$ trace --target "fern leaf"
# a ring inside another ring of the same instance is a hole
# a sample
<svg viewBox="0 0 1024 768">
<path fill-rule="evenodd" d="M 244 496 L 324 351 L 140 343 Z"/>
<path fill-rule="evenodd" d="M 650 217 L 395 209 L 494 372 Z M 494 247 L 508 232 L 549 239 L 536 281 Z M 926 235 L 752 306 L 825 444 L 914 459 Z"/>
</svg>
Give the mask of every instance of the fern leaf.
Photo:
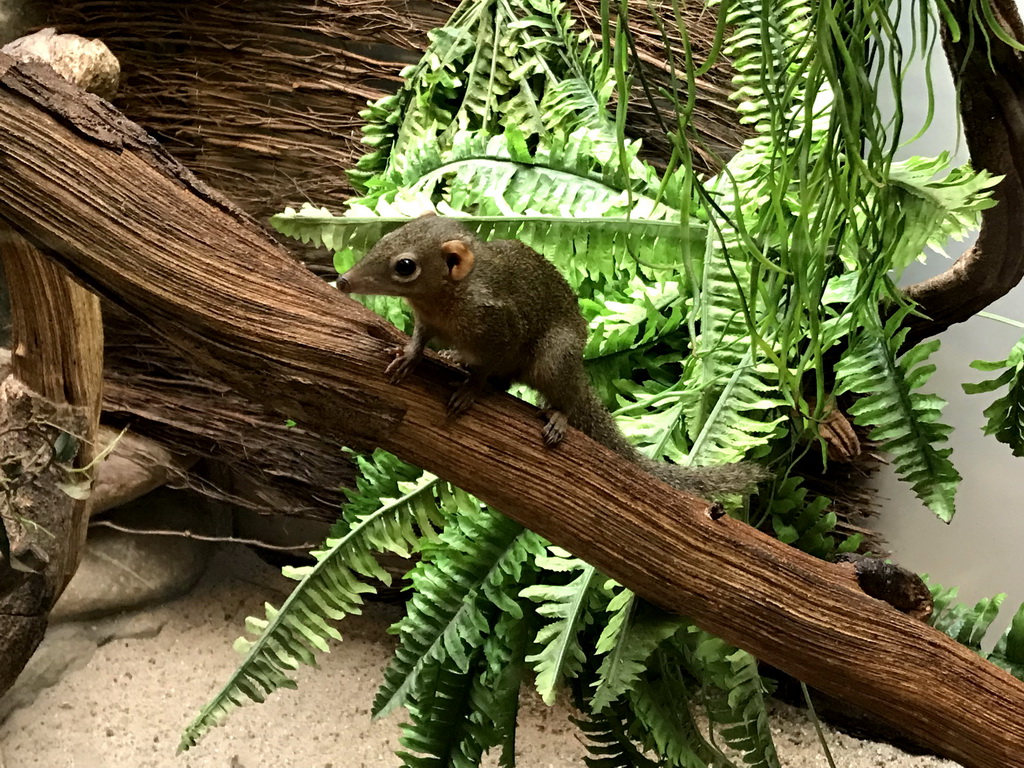
<svg viewBox="0 0 1024 768">
<path fill-rule="evenodd" d="M 687 639 L 693 661 L 690 667 L 704 683 L 718 689 L 720 694 L 709 693 L 706 704 L 709 718 L 720 730 L 721 737 L 729 746 L 742 754 L 745 763 L 756 768 L 781 768 L 769 726 L 765 698 L 766 688 L 757 670 L 757 660 L 748 653 L 735 649 L 720 639 L 698 631 L 691 634 Z"/>
<path fill-rule="evenodd" d="M 625 693 L 633 688 L 648 666 L 648 661 L 661 642 L 675 634 L 683 624 L 683 620 L 662 611 L 643 601 L 630 591 L 622 587 L 608 604 L 608 612 L 611 616 L 597 643 L 596 652 L 605 656 L 598 671 L 595 690 L 591 703 L 592 712 L 601 712 Z"/>
<path fill-rule="evenodd" d="M 579 717 L 571 717 L 571 721 L 579 728 L 585 739 L 585 745 L 589 754 L 583 761 L 588 768 L 659 768 L 660 764 L 643 753 L 629 735 L 632 713 L 625 707 L 617 707 L 598 714 L 592 714 Z"/>
<path fill-rule="evenodd" d="M 828 511 L 832 502 L 828 497 L 811 495 L 803 485 L 803 478 L 792 476 L 777 483 L 770 496 L 768 517 L 771 521 L 774 533 L 778 539 L 818 558 L 829 560 L 837 552 L 856 551 L 862 537 L 857 533 L 844 540 L 836 533 L 837 517 L 834 512 Z"/>
<path fill-rule="evenodd" d="M 421 676 L 441 662 L 452 661 L 461 671 L 468 669 L 471 655 L 482 645 L 490 628 L 481 603 L 490 600 L 513 612 L 519 607 L 509 596 L 501 594 L 501 585 L 531 557 L 542 551 L 538 537 L 513 521 L 487 508 L 469 511 L 468 506 L 480 506 L 467 494 L 455 490 L 457 496 L 461 495 L 463 513 L 453 517 L 436 545 L 424 547 L 422 559 L 409 575 L 414 590 L 405 617 L 394 626 L 401 641 L 374 702 L 373 714 L 380 718 L 405 702 L 412 691 L 419 689 Z"/>
<path fill-rule="evenodd" d="M 954 500 L 960 477 L 949 459 L 952 449 L 935 447 L 946 442 L 952 428 L 937 421 L 946 402 L 937 396 L 920 394 L 914 391 L 925 383 L 936 367 L 924 362 L 938 346 L 938 340 L 919 345 L 898 356 L 908 330 L 899 327 L 909 310 L 905 308 L 894 314 L 884 328 L 870 326 L 862 328 L 837 365 L 838 392 L 853 392 L 864 396 L 849 410 L 858 425 L 871 427 L 870 438 L 877 441 L 891 454 L 898 476 L 912 486 L 918 497 L 941 519 L 948 522 L 955 513 Z"/>
<path fill-rule="evenodd" d="M 983 433 L 995 436 L 997 440 L 1009 446 L 1012 450 L 1014 456 L 1024 456 L 1024 339 L 1016 343 L 1005 360 L 993 362 L 977 361 L 971 363 L 971 367 L 983 371 L 993 371 L 1004 369 L 997 377 L 978 383 L 966 383 L 962 385 L 965 392 L 969 394 L 988 393 L 1004 387 L 1008 388 L 1006 394 L 992 403 L 983 413 L 988 419 Z"/>
<path fill-rule="evenodd" d="M 634 731 L 640 731 L 640 741 L 656 754 L 664 756 L 666 765 L 672 768 L 705 768 L 711 764 L 732 768 L 731 764 L 704 739 L 692 714 L 688 687 L 682 676 L 679 659 L 666 657 L 660 648 L 655 654 L 655 663 L 650 673 L 628 693 L 629 702 L 636 719 Z"/>
<path fill-rule="evenodd" d="M 302 664 L 315 666 L 315 653 L 328 651 L 327 639 L 341 640 L 341 635 L 326 619 L 337 621 L 361 610 L 365 594 L 376 591 L 364 580 L 377 579 L 390 584 L 390 575 L 378 565 L 371 552 L 387 549 L 406 556 L 419 548 L 422 533 L 415 525 L 435 526 L 441 522 L 436 514 L 424 516 L 414 513 L 419 500 L 434 493 L 438 479 L 427 473 L 405 480 L 419 472 L 380 451 L 372 459 L 358 458 L 364 473 L 355 490 L 348 491 L 347 518 L 333 529 L 323 548 L 311 552 L 317 563 L 312 566 L 285 569 L 285 575 L 300 581 L 279 610 L 266 603 L 264 620 L 249 616 L 245 623 L 248 631 L 259 636 L 254 641 L 240 636 L 234 647 L 246 656 L 221 690 L 203 708 L 183 734 L 178 751 L 188 750 L 212 727 L 219 724 L 247 698 L 259 702 L 279 688 L 296 688 L 294 680 L 288 675 Z M 388 491 L 395 494 L 392 498 L 380 498 Z M 377 507 L 365 511 L 371 503 Z"/>
<path fill-rule="evenodd" d="M 748 351 L 721 385 L 694 395 L 702 401 L 704 417 L 702 421 L 693 421 L 690 425 L 694 434 L 689 459 L 694 465 L 715 465 L 738 461 L 749 453 L 765 447 L 776 436 L 785 417 L 781 410 L 786 404 L 778 395 L 777 372 L 773 366 L 765 364 L 754 366 L 752 356 Z"/>
<path fill-rule="evenodd" d="M 419 683 L 406 701 L 410 716 L 409 722 L 402 725 L 401 743 L 407 750 L 399 753 L 408 768 L 477 768 L 484 754 L 493 747 L 500 747 L 499 767 L 515 768 L 515 731 L 530 623 L 515 615 L 494 610 L 497 617 L 481 648 L 472 650 L 467 668 L 463 671 L 451 657 L 444 658 L 424 670 Z"/>
<path fill-rule="evenodd" d="M 471 693 L 474 676 L 458 668 L 449 659 L 433 665 L 424 672 L 418 695 L 410 696 L 406 703 L 411 720 L 401 725 L 400 743 L 406 749 L 396 754 L 403 760 L 403 768 L 477 768 L 484 751 L 478 741 L 472 738 L 473 724 L 473 707 Z"/>
<path fill-rule="evenodd" d="M 493 631 L 484 642 L 483 651 L 486 667 L 478 677 L 476 683 L 481 716 L 493 730 L 493 740 L 489 746 L 496 746 L 500 749 L 499 768 L 515 768 L 516 731 L 521 687 L 527 670 L 526 653 L 534 628 L 532 618 L 524 611 L 520 614 L 503 610 L 494 625 Z M 511 580 L 507 584 L 508 589 L 518 591 L 520 582 Z"/>
<path fill-rule="evenodd" d="M 991 625 L 997 616 L 1006 595 L 1002 594 L 980 600 L 973 608 L 965 604 L 953 601 L 958 589 L 943 589 L 941 585 L 929 585 L 934 605 L 930 624 L 972 650 L 980 652 L 981 644 Z"/>
<path fill-rule="evenodd" d="M 593 619 L 592 609 L 595 599 L 603 593 L 603 577 L 591 566 L 556 548 L 551 548 L 551 556 L 538 558 L 537 564 L 541 569 L 557 573 L 575 573 L 574 578 L 565 585 L 537 584 L 522 590 L 522 596 L 538 603 L 537 614 L 553 620 L 538 631 L 536 641 L 542 650 L 526 659 L 535 665 L 537 689 L 545 703 L 552 704 L 555 699 L 558 685 L 562 680 L 573 677 L 579 672 L 586 657 L 580 642 L 580 634 Z"/>
<path fill-rule="evenodd" d="M 1024 680 L 1024 605 L 1021 605 L 1013 617 L 1010 624 L 998 641 L 992 651 L 987 657 L 991 661 L 1007 671 L 1018 679 Z"/>
</svg>

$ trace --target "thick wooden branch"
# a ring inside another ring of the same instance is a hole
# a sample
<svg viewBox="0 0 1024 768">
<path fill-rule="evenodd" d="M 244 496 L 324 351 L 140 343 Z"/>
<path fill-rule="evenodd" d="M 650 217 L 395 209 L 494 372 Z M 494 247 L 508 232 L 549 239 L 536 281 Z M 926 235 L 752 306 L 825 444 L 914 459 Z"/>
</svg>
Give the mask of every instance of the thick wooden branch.
<svg viewBox="0 0 1024 768">
<path fill-rule="evenodd" d="M 657 605 L 693 618 L 701 626 L 820 689 L 846 697 L 971 768 L 1024 767 L 1024 685 L 945 636 L 862 592 L 845 568 L 821 562 L 729 518 L 710 514 L 707 503 L 675 492 L 575 431 L 555 451 L 543 447 L 536 410 L 508 396 L 487 397 L 456 421 L 444 417 L 455 374 L 432 358 L 403 386 L 390 386 L 383 377 L 387 347 L 398 339 L 394 327 L 330 289 L 292 260 L 249 219 L 195 180 L 109 105 L 69 90 L 48 73 L 0 57 L 0 214 L 92 286 L 242 393 L 322 432 L 345 431 L 363 448 L 379 446 L 448 479 L 588 561 Z"/>
<path fill-rule="evenodd" d="M 954 4 L 963 34 L 955 43 L 944 25 L 944 45 L 954 80 L 959 87 L 963 128 L 973 167 L 1005 177 L 994 190 L 995 207 L 984 211 L 978 242 L 943 273 L 907 288 L 906 295 L 918 303 L 924 318 L 911 318 L 908 346 L 971 317 L 1013 289 L 1024 276 L 1024 56 L 989 33 L 990 62 L 981 29 L 971 27 L 966 4 Z M 990 0 L 1003 27 L 1011 37 L 1024 44 L 1024 29 L 1013 0 Z"/>
<path fill-rule="evenodd" d="M 99 451 L 95 441 L 99 419 L 102 390 L 102 322 L 97 297 L 73 281 L 65 269 L 20 237 L 14 236 L 0 246 L 12 307 L 12 375 L 41 397 L 53 403 L 60 403 L 83 409 L 86 416 L 86 429 L 76 436 L 82 443 L 75 463 L 80 469 L 89 466 Z M 51 539 L 53 577 L 56 583 L 55 600 L 74 574 L 85 545 L 89 500 L 66 497 L 70 524 L 67 538 Z"/>
<path fill-rule="evenodd" d="M 54 448 L 62 430 L 78 439 L 73 466 L 87 477 L 98 452 L 95 445 L 102 395 L 103 339 L 98 297 L 75 282 L 66 270 L 0 222 L 0 254 L 11 299 L 12 317 L 11 379 L 0 385 L 0 421 L 6 433 L 0 437 L 0 456 L 5 466 L 17 466 L 21 478 L 7 478 L 0 502 L 0 523 L 12 536 L 12 545 L 30 549 L 40 558 L 38 571 L 10 583 L 11 590 L 0 590 L 0 651 L 6 662 L 0 670 L 0 693 L 6 691 L 35 649 L 46 627 L 49 611 L 76 571 L 85 545 L 90 499 L 70 497 L 58 488 L 63 479 Z M 67 81 L 111 95 L 116 88 L 118 64 L 104 44 L 74 36 L 57 36 L 53 30 L 44 30 L 5 46 L 4 52 L 25 61 L 49 62 Z"/>
</svg>

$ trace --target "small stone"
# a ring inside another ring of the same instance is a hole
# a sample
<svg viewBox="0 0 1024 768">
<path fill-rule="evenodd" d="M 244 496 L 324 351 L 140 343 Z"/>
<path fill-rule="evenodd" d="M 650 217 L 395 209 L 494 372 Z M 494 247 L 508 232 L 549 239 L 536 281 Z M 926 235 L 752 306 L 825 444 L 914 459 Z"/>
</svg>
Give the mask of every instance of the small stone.
<svg viewBox="0 0 1024 768">
<path fill-rule="evenodd" d="M 90 531 L 84 557 L 75 575 L 51 613 L 50 622 L 68 621 L 109 615 L 167 601 L 188 592 L 200 578 L 214 549 L 210 542 L 173 535 L 131 534 L 105 527 L 92 527 Z M 122 527 L 149 530 L 202 530 L 205 511 L 197 507 L 196 501 L 185 493 L 157 492 L 135 502 L 118 515 L 115 522 Z"/>
</svg>

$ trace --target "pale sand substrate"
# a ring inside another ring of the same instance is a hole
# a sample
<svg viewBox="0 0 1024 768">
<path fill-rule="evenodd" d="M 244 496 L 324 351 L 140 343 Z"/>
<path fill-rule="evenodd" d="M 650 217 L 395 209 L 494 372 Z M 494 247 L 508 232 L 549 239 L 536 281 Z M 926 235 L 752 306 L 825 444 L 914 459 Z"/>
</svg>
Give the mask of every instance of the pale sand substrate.
<svg viewBox="0 0 1024 768">
<path fill-rule="evenodd" d="M 111 640 L 97 648 L 83 668 L 68 672 L 27 706 L 13 712 L 0 728 L 4 768 L 390 768 L 401 764 L 394 754 L 402 712 L 376 723 L 368 712 L 395 640 L 385 630 L 400 614 L 396 606 L 375 604 L 342 624 L 344 642 L 322 657 L 320 670 L 301 670 L 298 691 L 280 691 L 263 704 L 235 711 L 224 726 L 214 729 L 195 749 L 176 757 L 175 750 L 184 725 L 231 674 L 239 657 L 231 649 L 245 616 L 259 612 L 264 599 L 280 606 L 290 583 L 242 547 L 231 547 L 218 554 L 198 587 L 182 599 L 144 611 L 129 620 L 151 626 L 150 636 Z M 563 707 L 546 708 L 535 696 L 528 696 L 519 722 L 519 768 L 558 768 L 582 765 L 583 749 Z M 827 734 L 838 768 L 939 768 L 956 764 L 928 757 L 911 757 L 888 745 L 864 742 L 827 730 Z M 789 768 L 825 768 L 827 764 L 811 725 L 798 711 L 778 705 L 776 739 L 783 765 Z"/>
</svg>

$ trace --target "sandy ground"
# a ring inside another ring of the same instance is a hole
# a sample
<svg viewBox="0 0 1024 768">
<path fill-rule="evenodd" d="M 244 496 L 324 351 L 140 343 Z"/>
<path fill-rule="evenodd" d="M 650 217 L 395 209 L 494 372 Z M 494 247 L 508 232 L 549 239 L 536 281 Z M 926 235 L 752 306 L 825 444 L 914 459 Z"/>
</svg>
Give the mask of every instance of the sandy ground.
<svg viewBox="0 0 1024 768">
<path fill-rule="evenodd" d="M 369 768 L 400 766 L 394 754 L 401 712 L 379 723 L 370 720 L 369 707 L 394 643 L 385 630 L 399 614 L 396 606 L 372 604 L 363 616 L 347 618 L 341 628 L 346 640 L 322 658 L 320 670 L 302 670 L 297 691 L 280 691 L 263 704 L 241 708 L 189 753 L 174 755 L 182 728 L 229 676 L 239 657 L 230 649 L 246 616 L 258 612 L 264 599 L 279 605 L 291 584 L 243 547 L 228 547 L 216 555 L 207 574 L 191 593 L 173 602 L 107 621 L 54 625 L 37 657 L 35 669 L 46 668 L 57 683 L 38 692 L 21 690 L 22 706 L 11 712 L 0 728 L 0 766 L 15 768 Z M 529 695 L 520 721 L 519 768 L 558 768 L 582 765 L 583 750 L 563 708 L 548 708 Z M 828 737 L 838 768 L 938 768 L 955 764 L 926 757 L 910 757 L 888 746 L 863 742 L 829 731 Z M 777 741 L 784 766 L 792 768 L 826 768 L 827 764 L 810 724 L 797 712 L 781 705 L 775 719 L 780 728 Z"/>
</svg>

